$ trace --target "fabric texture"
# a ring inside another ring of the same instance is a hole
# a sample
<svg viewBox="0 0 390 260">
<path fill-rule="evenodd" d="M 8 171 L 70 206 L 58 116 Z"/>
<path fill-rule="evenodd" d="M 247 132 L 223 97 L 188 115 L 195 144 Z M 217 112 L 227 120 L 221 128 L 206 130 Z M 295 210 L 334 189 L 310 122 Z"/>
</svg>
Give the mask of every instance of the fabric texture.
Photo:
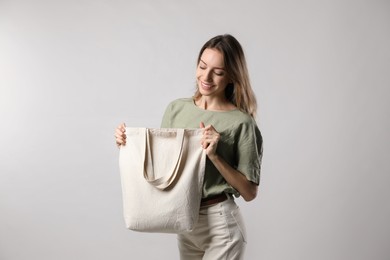
<svg viewBox="0 0 390 260">
<path fill-rule="evenodd" d="M 199 215 L 199 207 L 201 199 L 201 192 L 204 175 L 206 154 L 200 145 L 202 134 L 201 129 L 151 129 L 126 127 L 126 145 L 120 147 L 119 164 L 121 178 L 124 216 L 127 228 L 135 231 L 150 232 L 175 233 L 187 232 L 193 229 Z"/>
<path fill-rule="evenodd" d="M 230 196 L 229 199 L 223 202 L 207 207 L 201 207 L 200 210 L 198 222 L 192 232 L 178 235 L 178 246 L 180 250 L 180 259 L 185 260 L 239 260 L 243 259 L 246 245 L 246 229 L 239 208 Z"/>
<path fill-rule="evenodd" d="M 245 175 L 247 179 L 257 184 L 260 182 L 260 176 L 262 153 L 262 137 L 260 132 L 254 119 L 245 113 L 237 109 L 229 111 L 213 111 L 201 109 L 195 105 L 192 98 L 184 98 L 173 101 L 169 104 L 164 114 L 161 126 L 163 128 L 199 128 L 200 122 L 204 122 L 206 126 L 211 124 L 220 133 L 221 137 L 217 149 L 217 153 L 227 162 L 233 167 Z M 211 162 L 207 159 L 202 193 L 204 198 L 225 192 L 239 196 L 238 192 L 226 182 L 222 176 Z"/>
</svg>

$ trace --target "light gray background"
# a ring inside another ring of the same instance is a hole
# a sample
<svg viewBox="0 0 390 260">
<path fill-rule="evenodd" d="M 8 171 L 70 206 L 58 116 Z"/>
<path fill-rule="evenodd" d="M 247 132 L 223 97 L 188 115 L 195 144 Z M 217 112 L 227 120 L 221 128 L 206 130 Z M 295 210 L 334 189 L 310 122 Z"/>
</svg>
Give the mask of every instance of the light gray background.
<svg viewBox="0 0 390 260">
<path fill-rule="evenodd" d="M 390 2 L 377 0 L 289 1 L 285 0 L 241 1 L 223 0 L 201 1 L 107 1 L 103 0 L 56 1 L 0 0 L 0 260 L 123 259 L 178 259 L 175 235 L 145 234 L 126 231 L 122 217 L 121 193 L 118 166 L 118 151 L 114 144 L 113 129 L 124 120 L 128 126 L 158 127 L 165 107 L 173 99 L 191 96 L 194 90 L 196 57 L 202 44 L 211 37 L 223 33 L 231 33 L 239 39 L 246 52 L 252 82 L 259 101 L 259 124 L 265 140 L 265 150 L 259 198 L 249 203 L 238 200 L 246 220 L 249 236 L 246 259 L 283 260 L 345 260 L 390 259 L 390 176 L 389 156 L 390 108 Z"/>
</svg>

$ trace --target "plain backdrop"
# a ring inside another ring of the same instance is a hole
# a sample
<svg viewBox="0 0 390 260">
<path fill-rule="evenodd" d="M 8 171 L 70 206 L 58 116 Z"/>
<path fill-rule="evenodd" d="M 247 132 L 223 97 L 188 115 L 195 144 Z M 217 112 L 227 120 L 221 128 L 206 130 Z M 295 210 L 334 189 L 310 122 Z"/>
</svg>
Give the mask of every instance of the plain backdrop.
<svg viewBox="0 0 390 260">
<path fill-rule="evenodd" d="M 246 53 L 251 79 L 259 104 L 258 124 L 264 137 L 264 156 L 259 196 L 252 202 L 237 201 L 243 212 L 249 234 L 246 259 L 261 260 L 390 260 L 390 151 L 390 2 L 386 0 L 286 0 L 236 1 L 231 0 L 199 1 L 160 0 L 155 1 L 91 0 L 50 1 L 0 0 L 0 260 L 178 259 L 175 235 L 137 233 L 126 229 L 123 220 L 117 149 L 113 137 L 115 127 L 122 121 L 129 126 L 158 127 L 165 108 L 170 101 L 194 94 L 196 58 L 203 43 L 217 34 L 230 33 L 240 41 Z"/>
</svg>

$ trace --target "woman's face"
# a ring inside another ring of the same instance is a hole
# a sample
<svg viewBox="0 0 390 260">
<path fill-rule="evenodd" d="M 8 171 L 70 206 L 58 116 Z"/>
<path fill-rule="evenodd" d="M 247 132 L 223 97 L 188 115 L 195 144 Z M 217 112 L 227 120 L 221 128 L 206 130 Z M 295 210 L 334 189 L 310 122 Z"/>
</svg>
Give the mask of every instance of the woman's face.
<svg viewBox="0 0 390 260">
<path fill-rule="evenodd" d="M 212 49 L 206 48 L 203 52 L 200 59 L 196 72 L 197 84 L 200 92 L 202 96 L 220 97 L 224 97 L 224 91 L 226 87 L 229 82 L 229 79 L 224 67 L 224 58 L 222 53 L 216 49 Z"/>
</svg>

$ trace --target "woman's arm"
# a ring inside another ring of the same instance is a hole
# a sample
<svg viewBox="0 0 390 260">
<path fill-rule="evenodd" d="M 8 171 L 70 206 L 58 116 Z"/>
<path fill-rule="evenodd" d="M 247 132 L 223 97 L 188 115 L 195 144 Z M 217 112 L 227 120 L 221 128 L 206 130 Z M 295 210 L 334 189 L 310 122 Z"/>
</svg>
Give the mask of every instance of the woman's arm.
<svg viewBox="0 0 390 260">
<path fill-rule="evenodd" d="M 206 128 L 202 121 L 199 126 L 204 129 L 204 132 L 201 145 L 206 151 L 207 156 L 228 183 L 234 188 L 238 191 L 245 201 L 250 201 L 256 198 L 258 190 L 258 185 L 248 180 L 243 174 L 232 167 L 222 158 L 216 153 L 217 146 L 220 139 L 220 135 L 215 129 L 212 125 L 206 126 Z"/>
</svg>

